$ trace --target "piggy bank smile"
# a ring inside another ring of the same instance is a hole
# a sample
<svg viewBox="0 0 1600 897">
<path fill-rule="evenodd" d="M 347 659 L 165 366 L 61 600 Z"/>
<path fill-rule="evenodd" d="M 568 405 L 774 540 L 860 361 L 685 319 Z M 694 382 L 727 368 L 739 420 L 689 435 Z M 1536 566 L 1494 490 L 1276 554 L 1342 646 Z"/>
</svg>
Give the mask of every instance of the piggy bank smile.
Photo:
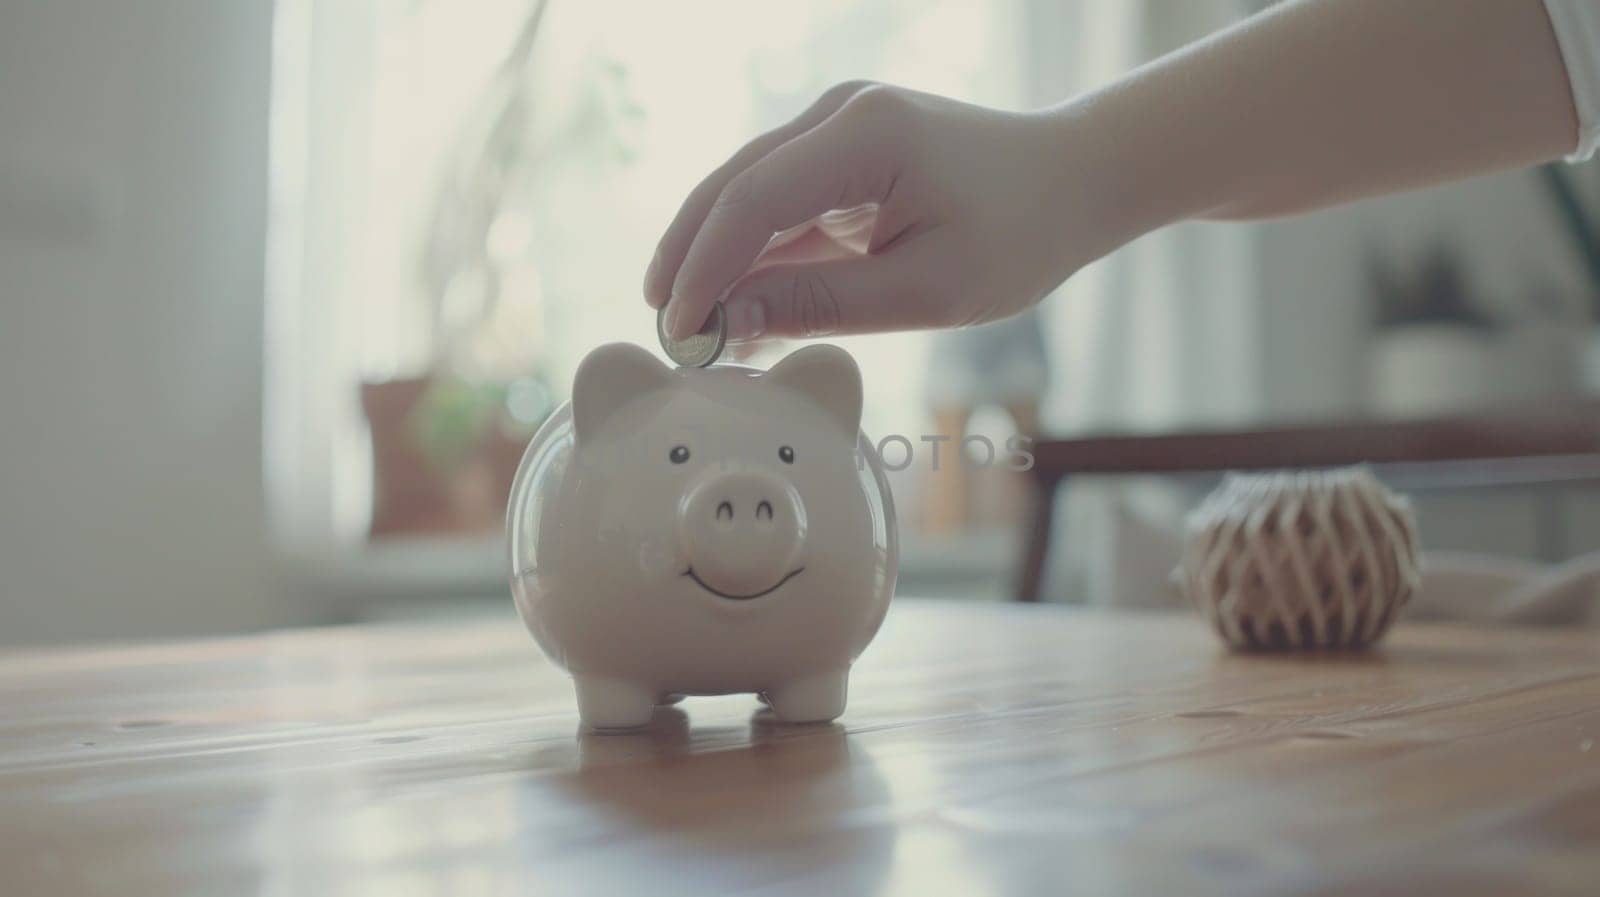
<svg viewBox="0 0 1600 897">
<path fill-rule="evenodd" d="M 765 597 L 772 594 L 789 581 L 803 572 L 804 568 L 797 568 L 785 575 L 770 587 L 760 591 L 742 595 L 725 593 L 708 584 L 697 576 L 692 567 L 682 575 L 690 578 L 702 589 L 722 599 L 733 601 L 748 601 Z"/>
<path fill-rule="evenodd" d="M 676 529 L 687 564 L 685 575 L 707 592 L 724 600 L 747 601 L 771 595 L 803 569 L 797 560 L 807 537 L 807 520 L 804 505 L 793 484 L 776 471 L 746 463 L 722 461 L 707 465 L 690 479 L 677 509 Z"/>
<path fill-rule="evenodd" d="M 673 696 L 749 693 L 763 696 L 777 720 L 798 723 L 831 720 L 844 711 L 849 669 L 880 626 L 893 592 L 898 548 L 892 499 L 881 463 L 859 427 L 862 402 L 860 371 L 846 352 L 831 346 L 803 347 L 764 372 L 734 365 L 671 369 L 637 346 L 617 344 L 596 348 L 579 364 L 570 401 L 532 439 L 513 486 L 507 521 L 514 598 L 525 625 L 548 656 L 573 674 L 580 716 L 587 727 L 603 730 L 635 727 L 648 723 L 657 704 Z"/>
</svg>

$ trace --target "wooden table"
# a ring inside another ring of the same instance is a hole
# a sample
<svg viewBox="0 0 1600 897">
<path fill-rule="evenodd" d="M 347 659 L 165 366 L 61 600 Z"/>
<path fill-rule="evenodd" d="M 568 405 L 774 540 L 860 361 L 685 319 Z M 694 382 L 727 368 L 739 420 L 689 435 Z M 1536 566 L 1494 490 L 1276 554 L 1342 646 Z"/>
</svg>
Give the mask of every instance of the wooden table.
<svg viewBox="0 0 1600 897">
<path fill-rule="evenodd" d="M 240 894 L 881 894 L 1600 894 L 1600 643 L 1594 633 L 1401 625 L 1379 653 L 1320 659 L 1228 655 L 1195 617 L 1103 614 L 1048 606 L 899 603 L 857 670 L 850 709 L 839 725 L 783 728 L 754 717 L 751 698 L 698 699 L 662 712 L 647 735 L 579 735 L 568 684 L 512 621 L 313 630 L 246 638 L 0 656 L 0 894 Z"/>
</svg>

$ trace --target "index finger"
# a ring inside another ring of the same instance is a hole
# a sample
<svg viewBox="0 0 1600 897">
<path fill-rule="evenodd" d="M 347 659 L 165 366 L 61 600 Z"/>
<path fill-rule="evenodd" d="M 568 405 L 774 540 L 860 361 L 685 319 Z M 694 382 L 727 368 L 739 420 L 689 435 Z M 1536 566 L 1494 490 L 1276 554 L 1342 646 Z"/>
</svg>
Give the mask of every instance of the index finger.
<svg viewBox="0 0 1600 897">
<path fill-rule="evenodd" d="M 807 109 L 791 121 L 752 140 L 698 184 L 689 194 L 660 239 L 645 276 L 644 294 L 651 307 L 658 308 L 667 301 L 672 286 L 696 233 L 730 181 L 779 146 L 815 127 L 834 113 L 855 94 L 873 85 L 871 81 L 849 81 L 838 84 L 826 91 Z"/>
<path fill-rule="evenodd" d="M 888 148 L 891 142 L 861 123 L 846 106 L 815 128 L 781 146 L 731 180 L 720 195 L 692 240 L 672 288 L 665 317 L 668 334 L 679 339 L 700 327 L 719 295 L 746 273 L 776 232 L 805 222 L 828 211 L 882 201 L 893 183 L 893 151 Z"/>
</svg>

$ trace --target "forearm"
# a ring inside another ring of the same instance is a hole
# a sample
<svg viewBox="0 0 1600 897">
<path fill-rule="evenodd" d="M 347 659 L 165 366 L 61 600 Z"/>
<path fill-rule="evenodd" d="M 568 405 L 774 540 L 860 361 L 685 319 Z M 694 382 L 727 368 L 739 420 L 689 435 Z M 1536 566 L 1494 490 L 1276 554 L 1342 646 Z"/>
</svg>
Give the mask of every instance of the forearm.
<svg viewBox="0 0 1600 897">
<path fill-rule="evenodd" d="M 1120 82 L 1062 108 L 1059 114 L 1100 131 L 1116 205 L 1134 236 L 1173 221 L 1196 217 L 1247 218 L 1290 213 L 1558 157 L 1575 146 L 1577 126 L 1561 53 L 1540 0 L 1305 0 L 1285 5 L 1137 70 Z"/>
</svg>

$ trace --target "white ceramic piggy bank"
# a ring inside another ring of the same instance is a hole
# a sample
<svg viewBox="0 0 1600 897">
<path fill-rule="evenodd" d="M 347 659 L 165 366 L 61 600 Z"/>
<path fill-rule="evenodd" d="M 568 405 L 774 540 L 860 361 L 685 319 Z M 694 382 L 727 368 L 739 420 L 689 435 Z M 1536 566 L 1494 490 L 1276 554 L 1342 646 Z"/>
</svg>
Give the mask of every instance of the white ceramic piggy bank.
<svg viewBox="0 0 1600 897">
<path fill-rule="evenodd" d="M 590 352 L 577 371 L 572 397 L 536 434 L 522 461 L 509 501 L 508 528 L 513 598 L 528 629 L 547 654 L 573 675 L 582 720 L 600 730 L 647 724 L 655 706 L 683 695 L 758 693 L 782 722 L 831 721 L 845 709 L 849 667 L 880 627 L 894 588 L 898 549 L 893 503 L 880 462 L 859 428 L 863 389 L 858 367 L 844 350 L 819 344 L 798 350 L 764 373 L 736 365 L 671 370 L 638 346 L 612 343 Z"/>
</svg>

